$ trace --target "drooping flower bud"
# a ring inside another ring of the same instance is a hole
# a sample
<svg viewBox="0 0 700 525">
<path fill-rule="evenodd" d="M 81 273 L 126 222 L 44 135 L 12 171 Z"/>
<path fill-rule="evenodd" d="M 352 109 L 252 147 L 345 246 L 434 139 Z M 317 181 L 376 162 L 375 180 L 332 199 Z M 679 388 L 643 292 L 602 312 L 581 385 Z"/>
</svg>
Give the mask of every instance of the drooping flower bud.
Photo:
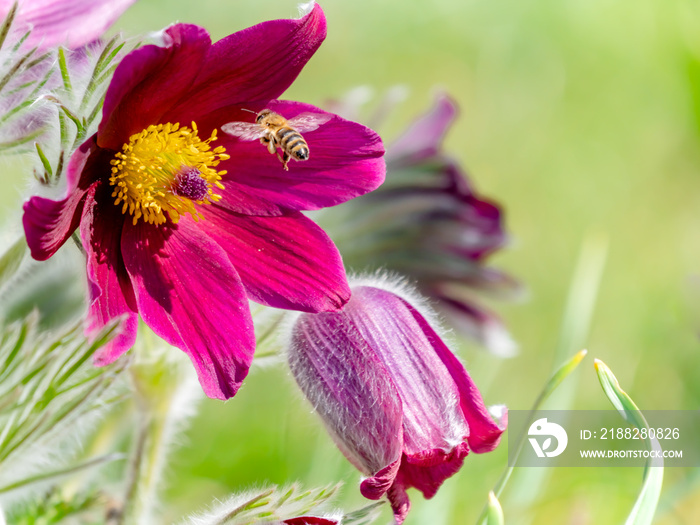
<svg viewBox="0 0 700 525">
<path fill-rule="evenodd" d="M 507 419 L 504 407 L 499 407 L 499 421 L 494 421 L 485 406 L 480 393 L 463 366 L 427 321 L 431 318 L 405 290 L 383 283 L 378 286 L 360 285 L 354 287 L 352 298 L 341 312 L 300 315 L 293 328 L 289 364 L 297 383 L 320 415 L 344 455 L 367 477 L 361 484 L 361 492 L 367 498 L 378 499 L 386 494 L 392 506 L 397 523 L 402 524 L 410 505 L 405 489 L 415 487 L 427 498 L 432 497 L 444 480 L 457 473 L 470 450 L 479 453 L 491 451 L 497 446 Z"/>
</svg>

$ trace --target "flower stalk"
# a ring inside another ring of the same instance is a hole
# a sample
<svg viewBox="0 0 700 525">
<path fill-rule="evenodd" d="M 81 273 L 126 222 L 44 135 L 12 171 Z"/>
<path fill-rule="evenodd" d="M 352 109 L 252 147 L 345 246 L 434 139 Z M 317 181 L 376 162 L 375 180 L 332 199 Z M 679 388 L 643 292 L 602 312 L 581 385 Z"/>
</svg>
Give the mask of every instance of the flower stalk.
<svg viewBox="0 0 700 525">
<path fill-rule="evenodd" d="M 134 437 L 123 505 L 118 524 L 151 524 L 158 510 L 162 473 L 167 464 L 167 457 L 176 436 L 193 413 L 200 396 L 194 379 L 185 363 L 174 358 L 150 333 L 138 347 L 137 358 L 130 369 L 134 395 L 136 432 Z"/>
</svg>

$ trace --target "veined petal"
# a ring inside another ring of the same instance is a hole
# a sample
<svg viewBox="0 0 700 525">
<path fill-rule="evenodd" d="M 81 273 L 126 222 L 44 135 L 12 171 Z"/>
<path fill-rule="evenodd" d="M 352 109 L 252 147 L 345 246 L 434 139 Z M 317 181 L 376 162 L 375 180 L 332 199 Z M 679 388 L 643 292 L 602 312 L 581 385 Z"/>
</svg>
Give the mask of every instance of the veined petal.
<svg viewBox="0 0 700 525">
<path fill-rule="evenodd" d="M 220 164 L 228 173 L 224 180 L 225 189 L 221 192 L 224 197 L 220 203 L 233 211 L 249 214 L 279 214 L 281 209 L 312 210 L 335 205 L 376 189 L 385 179 L 384 149 L 381 140 L 375 132 L 359 124 L 331 115 L 329 120 L 315 130 L 301 134 L 308 144 L 310 153 L 309 160 L 299 162 L 290 159 L 288 172 L 284 170 L 281 162 L 257 141 L 242 141 L 223 132 L 216 144 L 224 146 L 231 159 Z M 285 101 L 274 101 L 265 105 L 269 109 L 280 114 L 288 120 L 303 112 L 330 115 L 318 108 L 307 104 Z M 224 113 L 232 120 L 251 120 L 251 115 L 232 109 Z M 221 115 L 212 115 L 206 121 L 209 127 L 214 117 L 222 126 Z M 255 106 L 253 110 L 264 109 Z"/>
<path fill-rule="evenodd" d="M 429 499 L 433 497 L 444 481 L 458 472 L 462 466 L 465 458 L 469 452 L 469 446 L 465 443 L 461 443 L 448 452 L 438 449 L 426 451 L 421 455 L 412 457 L 406 456 L 401 465 L 400 473 L 397 477 L 396 484 L 400 484 L 407 488 L 414 487 L 421 491 L 425 498 Z"/>
<path fill-rule="evenodd" d="M 157 227 L 141 222 L 134 226 L 126 220 L 121 244 L 125 265 L 134 286 L 139 311 L 144 321 L 163 339 L 187 352 L 194 365 L 205 393 L 211 398 L 226 399 L 235 395 L 247 373 L 252 361 L 255 344 L 252 320 L 244 289 L 239 277 L 224 251 L 198 228 L 192 219 L 182 218 L 175 227 Z"/>
<path fill-rule="evenodd" d="M 87 191 L 100 175 L 99 169 L 105 161 L 105 153 L 95 146 L 94 139 L 89 139 L 72 156 L 67 167 L 67 173 L 66 177 L 68 185 L 65 198 L 58 201 L 36 196 L 28 200 L 24 205 L 23 226 L 32 257 L 37 260 L 45 260 L 52 256 L 64 243 L 79 225 Z"/>
<path fill-rule="evenodd" d="M 106 94 L 103 110 L 103 118 L 99 125 L 98 140 L 100 147 L 116 150 L 121 150 L 123 144 L 128 142 L 130 136 L 141 131 L 151 125 L 163 123 L 162 117 L 185 94 L 199 72 L 211 43 L 209 35 L 203 27 L 186 24 L 176 24 L 165 30 L 166 47 L 148 45 L 133 51 L 124 58 L 116 69 Z"/>
<path fill-rule="evenodd" d="M 404 162 L 414 163 L 435 155 L 439 152 L 442 141 L 450 126 L 456 117 L 457 109 L 453 101 L 447 95 L 442 95 L 437 99 L 433 108 L 427 113 L 415 121 L 391 146 L 387 154 L 387 160 L 393 163 L 400 164 Z"/>
<path fill-rule="evenodd" d="M 324 13 L 319 5 L 315 5 L 311 12 L 299 19 L 287 19 L 267 21 L 225 37 L 211 46 L 196 82 L 170 114 L 170 118 L 187 122 L 202 114 L 209 113 L 223 107 L 250 101 L 276 99 L 289 87 L 326 37 L 326 22 Z"/>
<path fill-rule="evenodd" d="M 290 368 L 301 389 L 318 412 L 343 453 L 364 474 L 375 476 L 401 458 L 402 436 L 402 410 L 401 401 L 389 374 L 373 350 L 352 323 L 348 323 L 344 313 L 301 314 L 294 327 L 288 356 Z M 364 487 L 378 499 L 389 487 L 396 471 L 395 467 L 380 483 Z"/>
<path fill-rule="evenodd" d="M 198 226 L 226 251 L 243 282 L 250 299 L 269 306 L 311 312 L 339 310 L 350 298 L 350 292 L 340 255 L 332 242 L 321 228 L 300 213 L 277 217 L 255 217 L 235 214 L 215 205 L 202 208 L 203 219 Z"/>
<path fill-rule="evenodd" d="M 448 370 L 459 391 L 461 409 L 469 426 L 469 435 L 467 439 L 470 449 L 477 453 L 488 452 L 496 448 L 506 427 L 508 414 L 504 414 L 498 424 L 490 415 L 485 405 L 482 397 L 477 387 L 462 364 L 444 343 L 420 313 L 407 303 L 406 303 L 418 323 L 432 342 L 433 348 Z"/>
<path fill-rule="evenodd" d="M 21 33 L 32 30 L 25 44 L 30 47 L 37 46 L 44 49 L 58 45 L 62 45 L 71 48 L 76 48 L 93 41 L 100 37 L 135 0 L 27 0 L 19 3 L 19 8 L 13 29 Z M 0 6 L 0 17 L 5 18 L 13 2 L 6 0 Z"/>
<path fill-rule="evenodd" d="M 387 493 L 387 496 L 391 506 L 394 515 L 394 519 L 397 525 L 401 525 L 404 521 L 411 506 L 405 486 L 400 483 L 394 483 Z"/>
<path fill-rule="evenodd" d="M 387 369 L 391 371 L 391 377 L 401 397 L 404 416 L 404 451 L 407 456 L 421 455 L 437 447 L 447 453 L 470 434 L 470 429 L 465 426 L 461 413 L 457 387 L 450 376 L 450 372 L 433 349 L 432 335 L 437 336 L 424 320 L 424 324 L 431 330 L 427 333 L 424 326 L 413 321 L 416 314 L 420 316 L 407 302 L 390 292 L 374 287 L 360 286 L 353 289 L 353 299 L 344 310 L 353 320 L 362 336 L 378 354 Z"/>
<path fill-rule="evenodd" d="M 112 204 L 109 195 L 104 195 L 110 189 L 96 185 L 91 187 L 88 193 L 80 227 L 81 236 L 87 257 L 87 273 L 89 285 L 89 305 L 85 330 L 89 337 L 100 330 L 112 319 L 126 314 L 126 318 L 122 321 L 121 332 L 105 346 L 101 347 L 93 357 L 95 364 L 99 366 L 110 364 L 133 346 L 136 338 L 138 319 L 136 303 L 132 286 L 121 256 L 121 235 L 124 219 L 118 208 Z M 96 198 L 96 193 L 103 193 L 102 198 Z"/>
<path fill-rule="evenodd" d="M 380 470 L 370 477 L 363 480 L 360 486 L 361 494 L 368 499 L 377 500 L 387 493 L 394 484 L 402 461 L 400 458 Z"/>
</svg>

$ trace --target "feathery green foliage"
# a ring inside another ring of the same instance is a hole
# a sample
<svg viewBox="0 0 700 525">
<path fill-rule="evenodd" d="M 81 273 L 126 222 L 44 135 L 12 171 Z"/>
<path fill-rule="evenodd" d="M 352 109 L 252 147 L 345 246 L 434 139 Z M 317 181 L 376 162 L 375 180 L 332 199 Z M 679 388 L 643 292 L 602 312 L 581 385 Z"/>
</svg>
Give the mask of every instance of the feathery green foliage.
<svg viewBox="0 0 700 525">
<path fill-rule="evenodd" d="M 76 323 L 54 333 L 39 332 L 37 328 L 37 315 L 32 315 L 27 320 L 7 326 L 0 335 L 0 495 L 57 479 L 76 470 L 80 463 L 66 460 L 72 455 L 70 443 L 77 444 L 81 436 L 81 428 L 87 427 L 92 417 L 102 413 L 121 397 L 113 387 L 126 366 L 128 360 L 103 368 L 94 368 L 89 360 L 94 353 L 115 335 L 117 323 L 108 324 L 90 343 L 82 334 L 81 323 Z M 90 458 L 83 467 L 102 462 L 105 458 Z M 52 466 L 47 474 L 44 463 L 50 460 Z"/>
<path fill-rule="evenodd" d="M 339 491 L 340 485 L 331 486 L 318 489 L 302 490 L 300 486 L 294 484 L 287 487 L 271 487 L 257 490 L 241 495 L 236 495 L 221 503 L 207 513 L 189 517 L 186 523 L 190 525 L 244 525 L 276 521 L 308 514 L 329 501 Z M 357 525 L 363 522 L 357 521 Z"/>
</svg>

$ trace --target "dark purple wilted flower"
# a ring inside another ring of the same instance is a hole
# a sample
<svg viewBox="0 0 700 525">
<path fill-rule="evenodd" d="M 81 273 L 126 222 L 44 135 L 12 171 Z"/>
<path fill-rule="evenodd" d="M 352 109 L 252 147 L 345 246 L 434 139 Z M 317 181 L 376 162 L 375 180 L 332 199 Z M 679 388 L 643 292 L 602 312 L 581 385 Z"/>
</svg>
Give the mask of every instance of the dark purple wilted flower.
<svg viewBox="0 0 700 525">
<path fill-rule="evenodd" d="M 501 211 L 497 205 L 478 196 L 456 161 L 443 153 L 441 147 L 442 139 L 455 118 L 456 108 L 449 98 L 441 95 L 433 109 L 413 123 L 406 132 L 387 149 L 387 176 L 385 184 L 377 191 L 329 213 L 327 218 L 338 220 L 342 226 L 335 238 L 348 267 L 358 270 L 385 268 L 406 276 L 416 283 L 423 294 L 435 300 L 436 306 L 460 332 L 477 340 L 496 354 L 510 355 L 516 347 L 498 317 L 481 304 L 477 296 L 484 293 L 500 295 L 513 293 L 520 288 L 514 280 L 500 271 L 486 265 L 488 257 L 506 243 Z"/>
<path fill-rule="evenodd" d="M 31 32 L 24 45 L 44 49 L 60 45 L 70 48 L 78 48 L 99 38 L 135 0 L 19 0 L 18 9 L 12 30 L 21 35 L 29 31 Z M 4 18 L 9 12 L 16 0 L 0 0 L 0 18 Z"/>
<path fill-rule="evenodd" d="M 431 326 L 414 299 L 407 301 L 402 290 L 393 291 L 384 283 L 377 286 L 369 285 L 354 286 L 352 298 L 342 311 L 316 314 L 301 314 L 294 326 L 289 356 L 290 367 L 297 383 L 320 415 L 342 452 L 360 471 L 369 476 L 361 485 L 362 495 L 373 500 L 388 495 L 397 523 L 404 521 L 410 505 L 405 489 L 415 486 L 427 498 L 432 497 L 444 481 L 458 471 L 470 450 L 479 453 L 491 451 L 496 447 L 504 430 L 507 416 L 503 407 L 498 407 L 498 423 L 492 419 L 477 388 L 462 365 Z"/>
<path fill-rule="evenodd" d="M 325 113 L 312 105 L 278 100 L 325 38 L 326 24 L 322 10 L 317 5 L 301 19 L 271 21 L 237 32 L 212 45 L 205 29 L 180 23 L 164 31 L 165 47 L 149 45 L 127 54 L 116 70 L 105 99 L 103 117 L 97 132 L 74 153 L 68 165 L 66 198 L 57 201 L 35 196 L 25 204 L 24 227 L 33 258 L 43 260 L 50 258 L 79 225 L 86 256 L 91 300 L 86 331 L 92 334 L 114 317 L 125 316 L 123 332 L 96 356 L 97 365 L 111 363 L 135 343 L 138 314 L 163 340 L 184 350 L 193 361 L 206 394 L 217 399 L 234 396 L 251 365 L 255 343 L 248 299 L 270 306 L 312 312 L 338 310 L 351 296 L 339 253 L 325 233 L 299 211 L 335 205 L 376 188 L 384 178 L 383 148 L 379 137 L 368 128 L 333 115 L 316 130 L 304 134 L 311 151 L 310 160 L 293 163 L 288 172 L 258 141 L 244 141 L 216 132 L 226 122 L 250 120 L 250 112 L 269 108 L 289 119 L 302 112 Z"/>
</svg>

